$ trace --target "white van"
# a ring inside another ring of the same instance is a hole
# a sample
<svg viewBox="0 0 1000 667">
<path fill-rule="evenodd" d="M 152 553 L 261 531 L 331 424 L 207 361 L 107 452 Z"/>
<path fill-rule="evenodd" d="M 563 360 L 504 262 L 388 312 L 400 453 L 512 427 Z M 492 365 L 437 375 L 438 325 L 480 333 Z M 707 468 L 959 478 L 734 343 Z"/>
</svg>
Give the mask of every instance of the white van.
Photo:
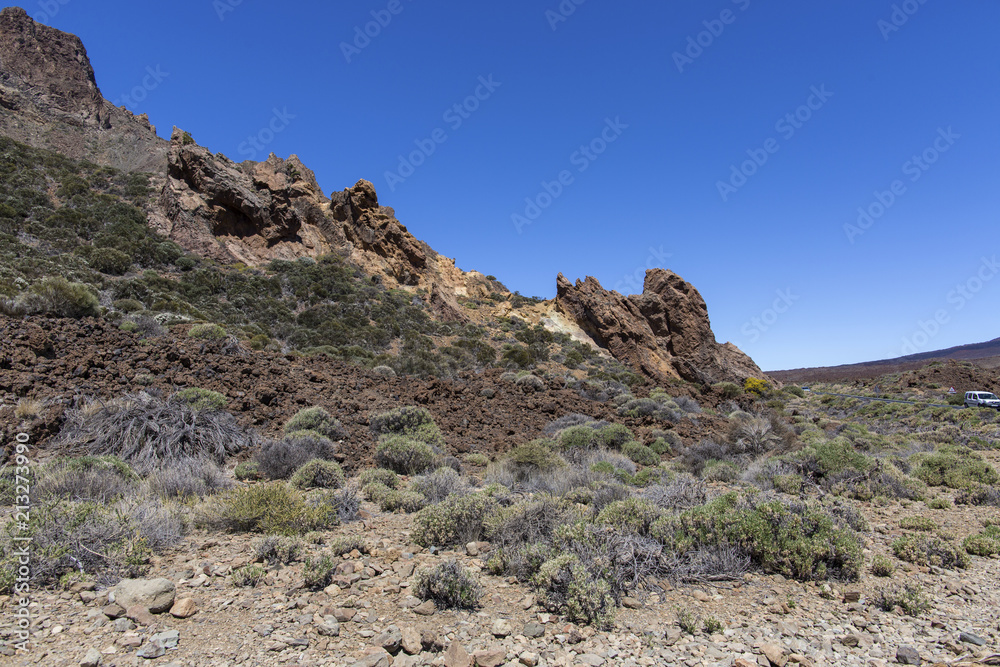
<svg viewBox="0 0 1000 667">
<path fill-rule="evenodd" d="M 993 393 L 981 391 L 971 391 L 966 393 L 964 403 L 966 407 L 985 407 L 1000 410 L 1000 399 Z"/>
</svg>

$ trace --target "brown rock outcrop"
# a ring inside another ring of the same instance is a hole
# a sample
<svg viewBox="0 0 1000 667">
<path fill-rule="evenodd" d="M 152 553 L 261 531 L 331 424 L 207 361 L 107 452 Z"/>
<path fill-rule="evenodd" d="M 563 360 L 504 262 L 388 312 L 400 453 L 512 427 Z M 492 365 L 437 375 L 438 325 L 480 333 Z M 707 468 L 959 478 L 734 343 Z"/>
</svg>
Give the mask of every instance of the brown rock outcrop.
<svg viewBox="0 0 1000 667">
<path fill-rule="evenodd" d="M 657 381 L 679 378 L 693 382 L 708 383 L 727 381 L 741 382 L 748 377 L 764 377 L 763 373 L 751 359 L 732 344 L 719 345 L 712 331 L 706 305 L 698 290 L 677 275 L 662 268 L 647 271 L 642 294 L 626 297 L 614 291 L 605 290 L 596 279 L 589 277 L 572 285 L 561 273 L 557 280 L 557 308 L 622 363 Z"/>
<path fill-rule="evenodd" d="M 105 100 L 100 91 L 84 45 L 78 37 L 35 22 L 22 8 L 8 7 L 0 11 L 0 133 L 32 146 L 56 151 L 67 156 L 127 170 L 162 171 L 165 161 L 167 143 L 158 137 L 145 116 L 138 116 Z"/>
<path fill-rule="evenodd" d="M 324 209 L 326 202 L 313 174 L 294 155 L 285 161 L 272 155 L 263 163 L 246 162 L 238 164 L 221 154 L 214 154 L 193 142 L 189 135 L 175 128 L 169 145 L 167 181 L 159 198 L 163 216 L 154 216 L 153 224 L 160 231 L 189 251 L 224 262 L 240 261 L 254 266 L 275 259 L 293 259 L 303 256 L 317 256 L 343 244 L 343 239 L 337 239 L 333 229 L 327 229 Z"/>
</svg>

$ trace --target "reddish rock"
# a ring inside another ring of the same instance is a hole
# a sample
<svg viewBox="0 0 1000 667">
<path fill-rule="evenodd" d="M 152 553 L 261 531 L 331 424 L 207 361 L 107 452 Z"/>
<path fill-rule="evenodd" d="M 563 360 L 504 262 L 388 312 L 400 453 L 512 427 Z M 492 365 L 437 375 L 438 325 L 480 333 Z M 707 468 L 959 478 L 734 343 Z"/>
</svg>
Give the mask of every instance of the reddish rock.
<svg viewBox="0 0 1000 667">
<path fill-rule="evenodd" d="M 764 378 L 764 374 L 750 358 L 733 345 L 717 343 L 711 328 L 706 305 L 699 292 L 691 285 L 672 272 L 662 269 L 647 270 L 643 294 L 626 297 L 616 292 L 605 290 L 596 279 L 589 277 L 572 285 L 561 273 L 557 280 L 557 307 L 620 362 L 659 382 L 680 378 L 688 381 L 709 384 L 721 381 L 743 382 L 746 377 Z"/>
</svg>

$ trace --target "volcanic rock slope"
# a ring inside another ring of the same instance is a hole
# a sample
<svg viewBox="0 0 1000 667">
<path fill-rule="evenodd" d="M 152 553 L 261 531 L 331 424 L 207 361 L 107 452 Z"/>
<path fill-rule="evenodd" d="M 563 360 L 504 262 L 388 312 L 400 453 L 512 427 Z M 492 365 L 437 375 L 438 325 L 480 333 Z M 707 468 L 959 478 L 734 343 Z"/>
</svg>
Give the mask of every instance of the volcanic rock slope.
<svg viewBox="0 0 1000 667">
<path fill-rule="evenodd" d="M 380 205 L 373 184 L 363 180 L 327 198 L 313 174 L 296 156 L 238 163 L 198 145 L 191 135 L 175 127 L 169 142 L 160 139 L 146 117 L 115 106 L 103 98 L 81 39 L 34 22 L 22 8 L 8 8 L 0 12 L 0 133 L 25 143 L 120 169 L 149 172 L 159 193 L 147 206 L 150 226 L 191 253 L 226 264 L 263 265 L 272 260 L 314 257 L 336 251 L 347 254 L 355 265 L 390 288 L 422 290 L 436 319 L 463 322 L 473 317 L 458 300 L 508 292 L 499 282 L 476 271 L 463 271 L 415 237 L 396 218 L 393 209 Z M 522 314 L 522 318 L 551 327 L 554 316 L 562 328 L 654 380 L 678 378 L 699 382 L 764 377 L 760 369 L 733 345 L 718 345 L 711 330 L 706 305 L 696 290 L 671 272 L 655 271 L 647 278 L 644 294 L 628 297 L 604 290 L 592 277 L 574 287 L 560 277 L 557 300 Z M 485 313 L 486 317 L 511 314 L 508 309 Z"/>
</svg>

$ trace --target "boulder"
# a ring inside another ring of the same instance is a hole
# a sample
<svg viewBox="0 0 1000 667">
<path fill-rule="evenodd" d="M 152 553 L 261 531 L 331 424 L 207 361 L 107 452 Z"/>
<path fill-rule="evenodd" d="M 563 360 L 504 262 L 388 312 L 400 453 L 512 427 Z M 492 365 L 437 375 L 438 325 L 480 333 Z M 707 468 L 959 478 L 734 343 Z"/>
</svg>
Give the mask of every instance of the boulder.
<svg viewBox="0 0 1000 667">
<path fill-rule="evenodd" d="M 112 589 L 114 603 L 125 609 L 138 605 L 147 609 L 154 614 L 165 612 L 172 608 L 175 598 L 175 586 L 173 582 L 166 578 L 150 579 L 124 579 Z"/>
</svg>

